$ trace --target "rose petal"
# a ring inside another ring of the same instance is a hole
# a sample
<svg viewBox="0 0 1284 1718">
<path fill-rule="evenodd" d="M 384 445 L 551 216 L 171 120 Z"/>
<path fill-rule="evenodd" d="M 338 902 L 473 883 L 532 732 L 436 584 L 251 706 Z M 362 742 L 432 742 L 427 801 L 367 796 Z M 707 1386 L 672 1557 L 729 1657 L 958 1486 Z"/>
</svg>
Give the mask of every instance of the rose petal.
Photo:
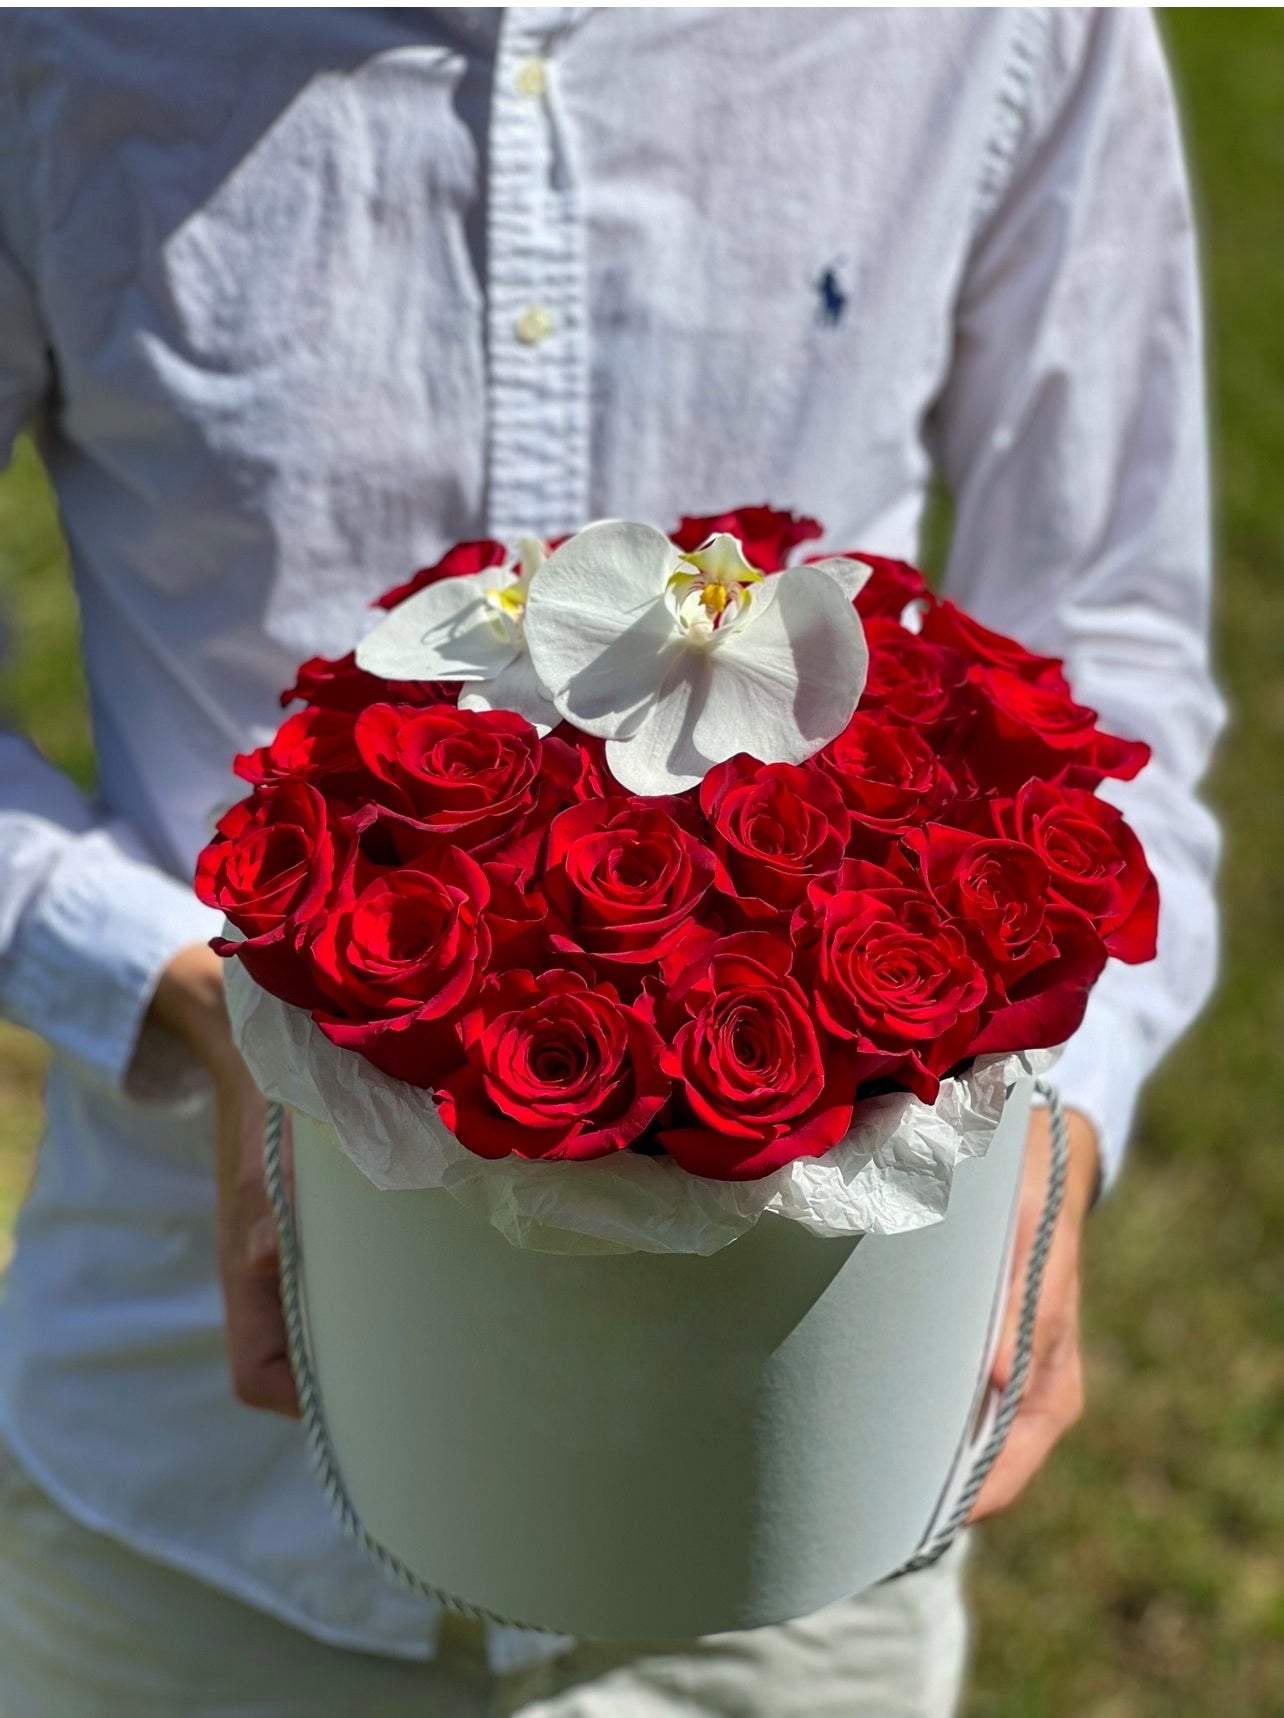
<svg viewBox="0 0 1284 1718">
<path fill-rule="evenodd" d="M 359 668 L 385 679 L 477 681 L 493 679 L 517 654 L 521 645 L 505 634 L 484 602 L 485 591 L 510 582 L 508 574 L 487 568 L 480 573 L 442 580 L 416 592 L 389 612 L 357 645 L 356 658 Z"/>
</svg>

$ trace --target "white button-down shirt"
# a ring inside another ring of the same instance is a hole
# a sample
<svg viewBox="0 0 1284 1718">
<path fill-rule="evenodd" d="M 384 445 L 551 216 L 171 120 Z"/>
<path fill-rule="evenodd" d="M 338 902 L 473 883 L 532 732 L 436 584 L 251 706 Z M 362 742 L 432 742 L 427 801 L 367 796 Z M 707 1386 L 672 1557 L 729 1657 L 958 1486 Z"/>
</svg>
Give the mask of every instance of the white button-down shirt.
<svg viewBox="0 0 1284 1718">
<path fill-rule="evenodd" d="M 1193 795 L 1221 717 L 1205 657 L 1209 563 L 1199 315 L 1189 205 L 1169 87 L 1150 18 L 1138 13 L 833 10 L 7 12 L 0 21 L 0 426 L 6 439 L 37 415 L 75 567 L 101 781 L 92 806 L 18 737 L 0 748 L 0 1007 L 54 1045 L 47 1132 L 0 1319 L 0 1435 L 75 1515 L 331 1640 L 409 1654 L 430 1650 L 431 1617 L 344 1548 L 309 1477 L 298 1429 L 236 1405 L 227 1386 L 215 1275 L 209 1098 L 137 1035 L 157 973 L 174 951 L 217 928 L 187 883 L 214 810 L 238 794 L 230 757 L 270 733 L 295 663 L 352 646 L 376 594 L 462 536 L 558 535 L 602 514 L 658 521 L 766 499 L 824 520 L 828 547 L 911 555 L 934 468 L 956 502 L 947 588 L 979 617 L 1067 660 L 1075 692 L 1120 733 L 1149 739 L 1156 759 L 1137 783 L 1112 789 L 1144 838 L 1164 895 L 1158 962 L 1107 973 L 1059 1075 L 1067 1098 L 1099 1124 L 1108 1163 L 1118 1162 L 1139 1082 L 1203 1001 L 1214 971 L 1213 824 Z"/>
</svg>

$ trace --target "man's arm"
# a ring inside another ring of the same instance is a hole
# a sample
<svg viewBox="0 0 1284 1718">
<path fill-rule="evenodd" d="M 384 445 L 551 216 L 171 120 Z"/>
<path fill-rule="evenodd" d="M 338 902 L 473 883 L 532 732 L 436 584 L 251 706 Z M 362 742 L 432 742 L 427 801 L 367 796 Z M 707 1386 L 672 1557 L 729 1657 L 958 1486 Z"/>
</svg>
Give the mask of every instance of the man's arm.
<svg viewBox="0 0 1284 1718">
<path fill-rule="evenodd" d="M 1043 1293 L 1034 1369 L 1019 1420 L 979 1502 L 978 1517 L 1010 1502 L 1078 1411 L 1081 1395 L 1077 1326 L 1079 1233 L 1099 1168 L 1107 1184 L 1119 1169 L 1140 1083 L 1204 1003 L 1215 974 L 1216 922 L 1211 882 L 1217 853 L 1216 827 L 1195 793 L 1224 714 L 1208 666 L 1210 552 L 1201 320 L 1191 210 L 1170 83 L 1150 15 L 1136 11 L 1055 12 L 1029 86 L 1026 122 L 993 205 L 986 211 L 959 289 L 951 371 L 929 426 L 933 447 L 954 499 L 956 520 L 946 588 L 980 618 L 1065 661 L 1075 697 L 1097 709 L 1106 729 L 1151 743 L 1154 760 L 1136 782 L 1106 785 L 1142 839 L 1162 892 L 1158 960 L 1145 967 L 1112 964 L 1095 991 L 1084 1023 L 1054 1074 L 1074 1120 L 1072 1181 Z M 1046 1172 L 1046 1122 L 1038 1119 L 1031 1137 L 1015 1276 L 1020 1279 Z M 1010 1327 L 994 1375 L 1002 1383 L 1012 1356 Z"/>
<path fill-rule="evenodd" d="M 142 841 L 120 823 L 102 818 L 73 784 L 19 735 L 0 732 L 0 1014 L 35 1031 L 107 1084 L 132 1089 L 136 1076 L 159 1075 L 151 1095 L 163 1097 L 174 1067 L 159 1073 L 164 1061 L 135 1062 L 141 1024 L 160 972 L 178 950 L 220 928 L 218 916 L 196 900 L 192 891 L 151 864 Z M 0 466 L 7 464 L 17 433 L 46 403 L 52 385 L 47 343 L 34 293 L 0 237 Z"/>
<path fill-rule="evenodd" d="M 198 901 L 193 891 L 151 864 L 141 841 L 122 825 L 101 820 L 80 792 L 18 735 L 0 732 L 0 1013 L 40 1034 L 95 1077 L 136 1097 L 160 1100 L 185 1094 L 203 1068 L 213 1085 L 218 1142 L 220 1245 L 234 1385 L 248 1403 L 297 1413 L 277 1292 L 275 1235 L 262 1185 L 263 1105 L 233 1045 L 222 989 L 221 963 L 205 941 L 222 928 L 221 916 Z M 51 382 L 47 345 L 34 292 L 0 241 L 0 467 L 7 463 L 16 435 L 46 402 Z"/>
<path fill-rule="evenodd" d="M 162 972 L 149 1009 L 149 1020 L 183 1043 L 208 1071 L 216 1098 L 220 1270 L 227 1318 L 228 1349 L 235 1393 L 249 1405 L 297 1416 L 298 1401 L 290 1365 L 279 1291 L 279 1259 L 275 1225 L 264 1187 L 263 1152 L 266 1106 L 234 1044 L 224 996 L 221 959 L 204 943 L 182 949 Z"/>
</svg>

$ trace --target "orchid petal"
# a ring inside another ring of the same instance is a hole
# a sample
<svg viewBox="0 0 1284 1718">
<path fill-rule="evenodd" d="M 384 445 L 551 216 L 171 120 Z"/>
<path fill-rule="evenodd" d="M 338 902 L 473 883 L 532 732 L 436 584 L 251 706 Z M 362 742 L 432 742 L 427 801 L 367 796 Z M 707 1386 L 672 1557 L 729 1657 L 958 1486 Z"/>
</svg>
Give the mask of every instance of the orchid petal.
<svg viewBox="0 0 1284 1718">
<path fill-rule="evenodd" d="M 519 540 L 517 546 L 517 556 L 521 571 L 520 576 L 527 584 L 534 573 L 548 558 L 549 552 L 547 546 L 540 538 L 524 537 Z"/>
<path fill-rule="evenodd" d="M 754 591 L 755 612 L 748 625 L 719 639 L 711 650 L 688 648 L 677 657 L 646 718 L 630 739 L 607 741 L 607 765 L 627 791 L 646 796 L 676 793 L 698 784 L 713 765 L 743 751 L 765 762 L 802 763 L 845 728 L 858 702 L 867 674 L 868 653 L 860 620 L 838 583 L 825 571 L 806 565 L 773 576 Z"/>
<path fill-rule="evenodd" d="M 899 617 L 900 624 L 909 632 L 916 635 L 922 631 L 925 617 L 929 604 L 929 599 L 921 597 L 913 599 L 906 604 Z"/>
<path fill-rule="evenodd" d="M 667 581 L 678 562 L 678 553 L 662 532 L 642 524 L 609 520 L 586 528 L 557 549 L 531 578 L 524 621 L 526 643 L 536 673 L 559 712 L 582 731 L 611 739 L 630 734 L 645 718 L 683 645 L 664 598 Z"/>
<path fill-rule="evenodd" d="M 868 651 L 859 617 L 833 576 L 816 566 L 804 565 L 784 570 L 754 591 L 756 611 L 748 625 L 727 634 L 712 651 L 713 669 L 706 698 L 693 726 L 692 741 L 698 751 L 720 762 L 742 750 L 766 762 L 801 763 L 844 730 L 856 707 L 868 673 Z"/>
<path fill-rule="evenodd" d="M 522 716 L 535 727 L 542 738 L 559 723 L 559 713 L 548 698 L 536 675 L 527 652 L 522 649 L 493 679 L 473 684 L 459 696 L 458 707 L 462 710 L 507 710 Z"/>
<path fill-rule="evenodd" d="M 720 760 L 703 755 L 694 743 L 694 728 L 712 676 L 713 652 L 687 647 L 674 657 L 670 670 L 648 710 L 647 717 L 630 739 L 608 739 L 605 750 L 608 769 L 628 792 L 643 796 L 670 795 L 698 785 L 715 762 Z"/>
<path fill-rule="evenodd" d="M 840 556 L 804 563 L 812 568 L 824 572 L 837 582 L 849 601 L 853 602 L 872 576 L 872 569 L 865 563 L 853 558 Z"/>
<path fill-rule="evenodd" d="M 392 610 L 357 644 L 357 666 L 384 679 L 477 681 L 492 679 L 520 652 L 520 642 L 505 632 L 487 603 L 485 593 L 510 582 L 510 575 L 502 568 L 491 568 L 478 573 L 441 580 L 411 595 Z"/>
</svg>

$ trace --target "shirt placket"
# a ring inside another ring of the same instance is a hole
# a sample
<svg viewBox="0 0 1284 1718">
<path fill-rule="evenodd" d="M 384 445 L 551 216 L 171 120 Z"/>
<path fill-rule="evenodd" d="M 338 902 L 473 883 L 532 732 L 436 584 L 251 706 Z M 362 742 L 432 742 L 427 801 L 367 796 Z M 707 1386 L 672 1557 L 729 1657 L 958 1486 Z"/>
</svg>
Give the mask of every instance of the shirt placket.
<svg viewBox="0 0 1284 1718">
<path fill-rule="evenodd" d="M 508 8 L 499 34 L 491 109 L 488 214 L 488 519 L 490 534 L 511 543 L 524 534 L 547 538 L 565 534 L 585 523 L 588 501 L 588 370 L 584 233 L 572 145 L 558 87 L 558 57 L 579 15 L 574 9 Z"/>
</svg>

